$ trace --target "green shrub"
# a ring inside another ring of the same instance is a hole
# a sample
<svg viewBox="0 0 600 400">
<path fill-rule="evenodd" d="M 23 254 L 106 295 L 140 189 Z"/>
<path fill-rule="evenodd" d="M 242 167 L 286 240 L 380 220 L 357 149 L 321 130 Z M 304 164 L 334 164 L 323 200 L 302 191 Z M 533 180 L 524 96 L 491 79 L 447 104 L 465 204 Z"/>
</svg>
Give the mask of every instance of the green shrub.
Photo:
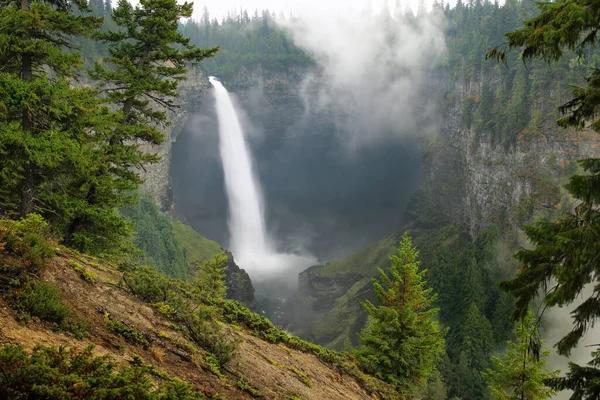
<svg viewBox="0 0 600 400">
<path fill-rule="evenodd" d="M 179 285 L 184 283 L 167 277 L 155 271 L 152 267 L 145 266 L 132 269 L 124 274 L 124 281 L 135 296 L 149 303 L 166 302 L 179 290 Z"/>
<path fill-rule="evenodd" d="M 301 382 L 310 388 L 312 388 L 312 382 L 308 376 L 303 373 L 299 370 L 293 367 L 288 367 L 289 370 L 295 374 L 300 381 Z"/>
<path fill-rule="evenodd" d="M 12 253 L 17 256 L 20 262 L 26 267 L 39 268 L 43 267 L 54 255 L 54 247 L 48 242 L 50 238 L 50 231 L 48 226 L 42 217 L 37 214 L 31 214 L 27 217 L 19 221 L 7 220 L 0 220 L 0 251 L 4 250 Z"/>
<path fill-rule="evenodd" d="M 84 320 L 76 321 L 71 321 L 69 317 L 63 321 L 59 326 L 60 330 L 66 331 L 72 333 L 74 337 L 80 340 L 85 339 L 88 335 L 90 328 L 90 326 L 88 322 Z"/>
<path fill-rule="evenodd" d="M 257 398 L 264 398 L 264 395 L 257 389 L 252 386 L 249 382 L 242 378 L 238 381 L 237 386 L 242 390 L 250 394 L 252 397 Z"/>
<path fill-rule="evenodd" d="M 226 322 L 241 324 L 251 331 L 256 336 L 275 344 L 282 343 L 293 349 L 313 354 L 323 361 L 329 363 L 337 365 L 342 365 L 348 358 L 342 354 L 332 350 L 326 349 L 320 346 L 303 340 L 295 336 L 289 334 L 283 330 L 275 327 L 270 320 L 251 311 L 240 303 L 234 301 L 226 300 L 223 305 L 223 317 Z"/>
<path fill-rule="evenodd" d="M 164 400 L 205 399 L 202 394 L 194 391 L 190 385 L 180 381 L 171 381 L 156 388 L 141 367 L 119 367 L 107 357 L 96 357 L 92 355 L 93 345 L 80 352 L 63 348 L 36 347 L 30 356 L 19 346 L 8 345 L 0 349 L 0 399 L 76 399 L 96 400 L 133 398 L 137 400 L 164 399 Z"/>
<path fill-rule="evenodd" d="M 32 287 L 27 288 L 19 295 L 20 305 L 32 316 L 38 317 L 42 320 L 61 324 L 70 313 L 70 309 L 63 303 L 61 294 L 59 288 L 52 284 L 47 282 L 40 281 Z"/>
<path fill-rule="evenodd" d="M 86 270 L 83 266 L 76 262 L 72 260 L 71 259 L 68 263 L 74 270 L 75 271 L 79 273 L 81 278 L 86 282 L 91 284 L 95 284 L 96 282 L 96 278 L 94 274 Z"/>
<path fill-rule="evenodd" d="M 213 321 L 207 321 L 201 318 L 196 312 L 183 317 L 183 324 L 187 329 L 189 336 L 196 345 L 212 354 L 218 362 L 221 367 L 231 360 L 236 350 L 236 345 L 225 338 L 225 334 L 219 325 Z"/>
<path fill-rule="evenodd" d="M 147 334 L 138 330 L 134 327 L 116 319 L 111 319 L 108 314 L 105 314 L 104 323 L 108 330 L 117 334 L 121 336 L 128 342 L 136 346 L 141 347 L 145 349 L 149 348 L 153 340 L 150 335 Z"/>
</svg>

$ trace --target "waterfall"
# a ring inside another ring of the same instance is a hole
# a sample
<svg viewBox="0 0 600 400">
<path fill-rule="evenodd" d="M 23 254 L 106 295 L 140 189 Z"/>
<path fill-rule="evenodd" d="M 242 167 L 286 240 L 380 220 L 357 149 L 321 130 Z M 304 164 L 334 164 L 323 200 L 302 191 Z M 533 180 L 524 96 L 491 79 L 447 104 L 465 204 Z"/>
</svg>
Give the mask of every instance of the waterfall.
<svg viewBox="0 0 600 400">
<path fill-rule="evenodd" d="M 214 88 L 217 115 L 219 123 L 220 153 L 224 174 L 225 186 L 229 204 L 229 218 L 228 225 L 230 237 L 230 249 L 234 255 L 238 264 L 249 271 L 255 278 L 268 277 L 291 268 L 295 270 L 307 267 L 317 261 L 313 258 L 299 255 L 277 253 L 266 231 L 261 187 L 255 173 L 250 151 L 242 128 L 229 93 L 219 80 L 211 76 L 209 79 Z"/>
</svg>

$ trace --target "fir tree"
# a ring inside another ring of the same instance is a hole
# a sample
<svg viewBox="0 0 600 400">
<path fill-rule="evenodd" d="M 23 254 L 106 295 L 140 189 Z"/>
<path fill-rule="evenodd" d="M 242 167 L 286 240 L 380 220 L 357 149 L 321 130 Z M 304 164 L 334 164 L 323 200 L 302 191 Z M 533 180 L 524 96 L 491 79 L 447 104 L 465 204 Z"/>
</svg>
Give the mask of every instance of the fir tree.
<svg viewBox="0 0 600 400">
<path fill-rule="evenodd" d="M 443 355 L 445 343 L 444 336 L 446 331 L 442 329 L 436 319 L 439 309 L 430 307 L 436 298 L 431 289 L 427 289 L 423 280 L 426 270 L 419 271 L 418 251 L 412 247 L 410 238 L 406 232 L 401 239 L 398 255 L 391 257 L 391 267 L 387 273 L 380 269 L 380 281 L 373 279 L 374 290 L 380 305 L 376 306 L 368 300 L 363 305 L 369 317 L 369 322 L 360 335 L 361 347 L 357 354 L 357 360 L 363 368 L 378 377 L 392 384 L 402 393 L 408 395 L 425 386 L 428 379 L 437 369 L 437 364 Z"/>
<path fill-rule="evenodd" d="M 81 64 L 80 54 L 73 50 L 72 38 L 89 36 L 102 21 L 94 17 L 75 15 L 74 9 L 86 10 L 86 2 L 82 0 L 63 1 L 57 0 L 36 1 L 31 3 L 27 0 L 13 1 L 0 1 L 0 205 L 8 215 L 24 217 L 33 212 L 64 219 L 68 218 L 68 209 L 59 207 L 49 199 L 57 188 L 64 189 L 65 180 L 69 175 L 86 170 L 91 150 L 88 132 L 98 121 L 95 111 L 104 112 L 95 100 L 93 89 L 75 88 L 68 83 L 77 76 Z M 64 199 L 70 199 L 70 193 L 63 192 Z"/>
<path fill-rule="evenodd" d="M 541 400 L 551 398 L 556 391 L 546 386 L 546 380 L 557 377 L 558 371 L 551 371 L 544 367 L 551 350 L 544 350 L 538 355 L 535 350 L 531 347 L 531 343 L 538 342 L 540 336 L 533 313 L 529 311 L 523 321 L 517 325 L 516 330 L 517 342 L 507 341 L 508 348 L 502 358 L 492 357 L 493 368 L 485 371 L 482 375 L 488 383 L 490 391 L 494 399 L 499 400 Z"/>
<path fill-rule="evenodd" d="M 595 285 L 591 293 L 572 313 L 574 325 L 572 330 L 557 343 L 559 354 L 568 355 L 600 316 L 600 285 L 595 284 L 600 274 L 600 159 L 592 158 L 579 161 L 586 174 L 572 176 L 566 188 L 579 203 L 573 211 L 554 221 L 539 221 L 525 230 L 535 249 L 522 249 L 515 255 L 523 264 L 516 277 L 512 280 L 501 284 L 502 288 L 516 297 L 515 318 L 525 318 L 530 303 L 540 292 L 547 307 L 568 305 L 580 296 L 584 287 L 589 284 Z M 600 4 L 589 0 L 557 0 L 559 1 L 538 3 L 541 11 L 538 16 L 526 21 L 522 28 L 506 34 L 507 48 L 489 50 L 488 56 L 506 62 L 508 50 L 515 48 L 521 48 L 523 59 L 541 58 L 549 62 L 555 62 L 561 59 L 565 50 L 574 50 L 581 56 L 587 47 L 595 45 L 600 24 Z M 598 132 L 600 128 L 600 69 L 593 67 L 587 79 L 587 87 L 574 87 L 574 98 L 559 109 L 566 115 L 557 121 L 559 125 L 591 129 Z M 597 364 L 592 363 L 583 376 L 580 369 L 571 369 L 568 382 L 570 387 L 587 387 L 580 396 L 574 394 L 572 398 L 596 398 L 600 390 L 600 381 L 589 377 L 600 375 Z M 558 388 L 566 387 L 565 381 Z"/>
<path fill-rule="evenodd" d="M 123 232 L 124 218 L 117 218 L 114 213 L 115 208 L 133 201 L 132 195 L 142 182 L 138 170 L 147 164 L 157 162 L 160 158 L 155 154 L 147 153 L 139 146 L 143 143 L 160 144 L 164 139 L 159 127 L 168 123 L 167 112 L 177 107 L 176 100 L 178 83 L 185 78 L 187 63 L 201 60 L 214 54 L 218 49 L 202 50 L 190 44 L 188 39 L 177 31 L 179 19 L 192 17 L 192 3 L 177 4 L 177 0 L 144 0 L 135 8 L 125 0 L 121 0 L 111 16 L 118 29 L 114 31 L 98 32 L 97 37 L 108 45 L 109 55 L 105 60 L 107 65 L 96 63 L 89 75 L 99 83 L 107 105 L 120 109 L 113 117 L 114 127 L 103 132 L 104 138 L 97 148 L 104 161 L 101 167 L 89 172 L 88 177 L 77 182 L 81 199 L 88 205 L 79 209 L 66 230 L 65 242 L 87 251 L 93 251 L 97 246 L 97 238 L 109 235 L 114 231 Z M 113 216 L 111 230 L 99 223 L 107 220 L 107 216 Z"/>
</svg>

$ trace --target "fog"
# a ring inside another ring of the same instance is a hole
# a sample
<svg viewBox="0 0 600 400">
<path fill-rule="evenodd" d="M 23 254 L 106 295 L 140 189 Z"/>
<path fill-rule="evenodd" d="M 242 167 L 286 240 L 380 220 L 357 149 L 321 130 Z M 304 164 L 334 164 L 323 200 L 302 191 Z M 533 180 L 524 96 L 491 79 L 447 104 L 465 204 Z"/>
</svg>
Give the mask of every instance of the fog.
<svg viewBox="0 0 600 400">
<path fill-rule="evenodd" d="M 435 100 L 425 92 L 431 83 L 431 71 L 446 54 L 442 15 L 431 13 L 418 18 L 397 11 L 393 17 L 389 10 L 385 9 L 377 14 L 366 12 L 348 12 L 333 17 L 306 11 L 297 18 L 277 22 L 292 34 L 295 44 L 313 55 L 319 66 L 319 70 L 306 75 L 301 87 L 301 93 L 307 113 L 312 106 L 321 109 L 331 107 L 339 126 L 340 144 L 352 151 L 365 147 L 371 147 L 398 136 L 409 135 L 421 137 L 437 128 Z"/>
<path fill-rule="evenodd" d="M 543 318 L 544 325 L 543 336 L 546 343 L 547 347 L 552 347 L 552 353 L 548 360 L 547 367 L 552 370 L 560 369 L 560 375 L 564 376 L 569 369 L 568 363 L 573 362 L 580 365 L 585 365 L 592 359 L 591 354 L 597 347 L 600 337 L 600 326 L 597 325 L 589 329 L 576 348 L 572 350 L 571 354 L 567 357 L 558 355 L 554 346 L 558 341 L 571 331 L 573 327 L 573 321 L 570 313 L 584 300 L 590 297 L 593 291 L 593 287 L 590 283 L 582 292 L 578 299 L 573 303 L 566 307 L 555 307 L 547 310 Z M 570 391 L 561 391 L 553 398 L 559 400 L 566 400 L 570 398 Z"/>
</svg>

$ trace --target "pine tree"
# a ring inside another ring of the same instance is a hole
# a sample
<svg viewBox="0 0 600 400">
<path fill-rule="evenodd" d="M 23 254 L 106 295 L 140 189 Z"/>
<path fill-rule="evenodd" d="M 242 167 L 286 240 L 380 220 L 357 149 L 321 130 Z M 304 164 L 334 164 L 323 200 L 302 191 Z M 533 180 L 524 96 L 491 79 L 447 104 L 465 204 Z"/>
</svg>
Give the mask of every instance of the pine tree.
<svg viewBox="0 0 600 400">
<path fill-rule="evenodd" d="M 524 318 L 532 301 L 541 293 L 543 302 L 549 307 L 568 305 L 580 296 L 584 287 L 597 281 L 600 271 L 600 159 L 590 158 L 579 162 L 585 171 L 585 175 L 574 175 L 565 187 L 579 203 L 573 211 L 553 221 L 539 221 L 533 226 L 524 228 L 535 249 L 522 249 L 515 255 L 523 264 L 514 280 L 501 283 L 502 288 L 516 297 L 515 318 Z M 555 2 L 538 2 L 541 11 L 538 16 L 526 21 L 522 28 L 506 34 L 507 48 L 490 50 L 487 56 L 506 62 L 508 50 L 515 48 L 521 49 L 523 60 L 539 58 L 552 63 L 560 60 L 565 50 L 573 50 L 581 55 L 587 48 L 596 44 L 598 30 L 600 26 L 600 4 L 589 0 L 559 0 Z M 559 109 L 566 115 L 556 122 L 563 127 L 587 128 L 599 132 L 600 125 L 600 69 L 594 67 L 587 79 L 587 87 L 574 87 L 574 98 Z M 590 295 L 571 313 L 574 325 L 572 330 L 557 343 L 558 354 L 568 355 L 588 330 L 600 318 L 600 285 L 595 284 Z M 598 365 L 592 363 L 584 376 L 571 369 L 569 387 L 586 386 L 585 395 L 572 397 L 595 399 L 600 391 L 600 379 L 589 379 L 592 375 L 600 376 Z"/>
<path fill-rule="evenodd" d="M 69 83 L 75 76 L 81 66 L 80 54 L 73 50 L 72 38 L 89 36 L 102 21 L 94 17 L 75 15 L 74 8 L 86 10 L 86 2 L 82 0 L 8 1 L 0 1 L 0 206 L 10 216 L 24 217 L 33 212 L 67 218 L 68 211 L 49 204 L 47 196 L 55 189 L 63 186 L 65 175 L 85 169 L 90 149 L 88 133 L 97 121 L 94 115 L 99 106 L 94 99 L 94 90 L 72 87 Z"/>
<path fill-rule="evenodd" d="M 189 40 L 177 31 L 179 19 L 192 17 L 192 3 L 177 4 L 177 0 L 144 0 L 135 8 L 125 0 L 120 0 L 111 18 L 118 27 L 116 31 L 98 32 L 97 37 L 108 45 L 109 55 L 105 60 L 108 65 L 96 64 L 90 74 L 91 78 L 99 82 L 106 104 L 119 110 L 113 117 L 113 127 L 104 131 L 103 141 L 98 144 L 97 151 L 104 161 L 101 167 L 89 172 L 88 177 L 77 182 L 81 199 L 88 205 L 80 208 L 67 228 L 65 238 L 66 243 L 87 251 L 94 251 L 98 244 L 97 239 L 106 235 L 116 238 L 124 233 L 123 219 L 114 214 L 115 208 L 133 201 L 132 195 L 142 182 L 137 170 L 147 164 L 158 162 L 160 157 L 146 152 L 139 146 L 143 143 L 158 145 L 163 142 L 163 135 L 159 130 L 159 126 L 168 124 L 167 112 L 177 107 L 176 100 L 178 83 L 185 78 L 187 63 L 201 60 L 214 54 L 218 49 L 203 50 L 191 45 Z M 109 230 L 99 222 L 106 223 L 108 216 L 114 216 Z M 110 235 L 116 231 L 119 235 Z"/>
<path fill-rule="evenodd" d="M 426 270 L 419 271 L 418 251 L 412 245 L 410 238 L 406 232 L 401 238 L 398 256 L 391 256 L 391 267 L 387 273 L 380 269 L 380 281 L 373 279 L 373 287 L 380 305 L 376 306 L 368 300 L 363 305 L 369 317 L 369 321 L 360 336 L 361 347 L 357 354 L 357 361 L 366 370 L 378 377 L 394 385 L 402 393 L 407 395 L 424 387 L 428 379 L 437 369 L 437 365 L 444 352 L 445 341 L 444 336 L 446 332 L 435 319 L 439 309 L 430 307 L 436 298 L 431 289 L 427 289 L 423 280 Z"/>
<path fill-rule="evenodd" d="M 522 322 L 517 324 L 516 331 L 517 342 L 507 341 L 508 348 L 502 358 L 492 357 L 493 368 L 482 373 L 489 386 L 490 391 L 494 399 L 499 400 L 542 400 L 551 398 L 556 391 L 546 386 L 546 380 L 557 377 L 558 371 L 551 371 L 546 368 L 546 358 L 550 355 L 550 350 L 544 350 L 538 355 L 531 344 L 539 342 L 541 346 L 544 342 L 539 340 L 540 334 L 533 313 L 529 311 Z"/>
</svg>

